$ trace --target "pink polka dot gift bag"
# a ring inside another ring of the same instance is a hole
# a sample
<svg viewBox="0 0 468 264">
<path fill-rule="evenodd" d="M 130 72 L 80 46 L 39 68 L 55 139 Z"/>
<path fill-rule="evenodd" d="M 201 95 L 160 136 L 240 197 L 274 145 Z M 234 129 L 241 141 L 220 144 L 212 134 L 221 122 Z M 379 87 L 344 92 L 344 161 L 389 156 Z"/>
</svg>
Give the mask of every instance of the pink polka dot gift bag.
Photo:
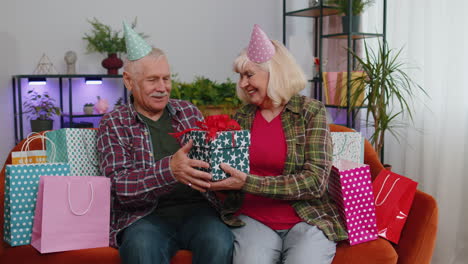
<svg viewBox="0 0 468 264">
<path fill-rule="evenodd" d="M 375 207 L 371 178 L 370 169 L 369 165 L 367 165 L 346 160 L 337 160 L 333 165 L 328 188 L 329 193 L 335 201 L 340 212 L 340 215 L 347 229 L 348 234 L 348 238 L 350 245 L 354 245 L 377 239 L 377 231 Z"/>
</svg>

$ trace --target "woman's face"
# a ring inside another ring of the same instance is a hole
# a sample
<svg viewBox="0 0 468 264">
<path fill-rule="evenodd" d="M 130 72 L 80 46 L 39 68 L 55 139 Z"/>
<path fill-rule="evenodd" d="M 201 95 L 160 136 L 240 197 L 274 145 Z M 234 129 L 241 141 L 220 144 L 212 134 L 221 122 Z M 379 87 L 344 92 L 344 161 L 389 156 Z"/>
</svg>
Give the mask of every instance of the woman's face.
<svg viewBox="0 0 468 264">
<path fill-rule="evenodd" d="M 244 68 L 240 73 L 240 78 L 238 82 L 239 87 L 244 91 L 250 103 L 254 104 L 262 108 L 266 108 L 270 105 L 271 101 L 267 95 L 267 91 L 269 79 L 269 73 L 260 68 L 259 66 L 251 62 L 247 62 Z"/>
</svg>

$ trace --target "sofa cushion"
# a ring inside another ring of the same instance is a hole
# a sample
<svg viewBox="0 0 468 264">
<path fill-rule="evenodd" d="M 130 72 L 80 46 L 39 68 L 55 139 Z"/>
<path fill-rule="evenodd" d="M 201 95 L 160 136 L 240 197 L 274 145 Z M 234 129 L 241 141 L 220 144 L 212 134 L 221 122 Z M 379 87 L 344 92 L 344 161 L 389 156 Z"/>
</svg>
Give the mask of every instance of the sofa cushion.
<svg viewBox="0 0 468 264">
<path fill-rule="evenodd" d="M 119 255 L 116 249 L 109 247 L 97 248 L 53 253 L 43 254 L 40 253 L 30 245 L 16 247 L 6 248 L 3 255 L 0 258 L 0 263 L 31 264 L 29 263 L 40 264 L 57 264 L 61 263 L 74 264 L 92 263 L 109 264 L 116 264 L 120 263 Z"/>
<path fill-rule="evenodd" d="M 398 256 L 396 252 L 391 243 L 381 238 L 377 238 L 379 239 L 367 242 L 351 246 L 345 241 L 340 242 L 337 246 L 336 253 L 332 264 L 344 263 L 349 264 L 375 264 L 386 263 L 384 264 L 394 263 L 396 264 L 398 260 Z"/>
</svg>

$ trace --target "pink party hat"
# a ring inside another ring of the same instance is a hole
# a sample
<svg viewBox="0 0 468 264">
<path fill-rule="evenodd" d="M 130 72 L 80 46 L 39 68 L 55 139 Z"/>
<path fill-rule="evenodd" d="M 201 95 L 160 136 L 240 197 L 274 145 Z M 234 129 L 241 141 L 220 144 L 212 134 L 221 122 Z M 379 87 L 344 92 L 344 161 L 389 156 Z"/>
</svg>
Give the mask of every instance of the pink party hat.
<svg viewBox="0 0 468 264">
<path fill-rule="evenodd" d="M 263 63 L 271 59 L 275 53 L 275 48 L 274 46 L 266 34 L 259 26 L 260 25 L 255 24 L 252 32 L 250 42 L 248 48 L 247 55 L 250 60 L 256 63 Z"/>
</svg>

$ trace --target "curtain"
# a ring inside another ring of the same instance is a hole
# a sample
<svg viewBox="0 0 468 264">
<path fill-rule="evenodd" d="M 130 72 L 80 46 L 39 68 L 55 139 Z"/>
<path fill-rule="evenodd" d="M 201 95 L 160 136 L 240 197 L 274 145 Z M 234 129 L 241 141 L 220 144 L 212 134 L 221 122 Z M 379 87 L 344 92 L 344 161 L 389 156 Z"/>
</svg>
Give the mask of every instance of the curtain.
<svg viewBox="0 0 468 264">
<path fill-rule="evenodd" d="M 465 225 L 468 221 L 468 164 L 468 31 L 468 19 L 465 14 L 468 9 L 468 1 L 462 0 L 437 1 L 433 0 L 388 0 L 387 13 L 387 38 L 390 48 L 397 49 L 403 47 L 402 58 L 413 68 L 408 70 L 408 74 L 425 89 L 429 96 L 419 95 L 414 104 L 414 122 L 400 128 L 398 140 L 389 134 L 386 135 L 385 152 L 385 163 L 391 163 L 395 172 L 405 175 L 419 182 L 419 188 L 435 197 L 439 207 L 439 221 L 436 245 L 432 263 L 437 264 L 456 264 L 467 263 L 468 255 L 468 233 Z M 368 11 L 364 20 L 373 21 L 380 19 L 383 1 L 379 0 Z M 372 32 L 374 23 L 371 28 L 366 29 Z M 407 118 L 400 121 L 408 121 Z"/>
</svg>

